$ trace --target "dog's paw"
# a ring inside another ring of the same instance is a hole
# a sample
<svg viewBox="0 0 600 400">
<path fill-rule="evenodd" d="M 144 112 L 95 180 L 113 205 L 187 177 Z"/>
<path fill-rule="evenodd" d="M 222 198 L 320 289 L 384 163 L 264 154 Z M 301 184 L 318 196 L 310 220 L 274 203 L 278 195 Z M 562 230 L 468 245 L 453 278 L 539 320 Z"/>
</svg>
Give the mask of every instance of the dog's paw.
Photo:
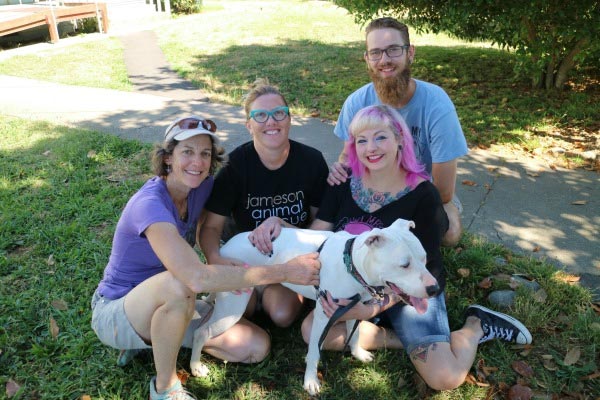
<svg viewBox="0 0 600 400">
<path fill-rule="evenodd" d="M 208 376 L 209 372 L 209 368 L 204 364 L 200 361 L 191 361 L 190 364 L 191 374 L 196 377 L 204 377 Z"/>
<path fill-rule="evenodd" d="M 308 395 L 314 396 L 318 395 L 320 391 L 320 386 L 321 386 L 318 380 L 318 378 L 311 379 L 305 378 L 304 385 L 304 389 L 310 394 Z"/>
<path fill-rule="evenodd" d="M 359 360 L 363 362 L 369 362 L 373 361 L 374 357 L 374 356 L 371 352 L 367 351 L 362 348 L 359 347 L 353 350 L 352 351 L 352 355 Z"/>
</svg>

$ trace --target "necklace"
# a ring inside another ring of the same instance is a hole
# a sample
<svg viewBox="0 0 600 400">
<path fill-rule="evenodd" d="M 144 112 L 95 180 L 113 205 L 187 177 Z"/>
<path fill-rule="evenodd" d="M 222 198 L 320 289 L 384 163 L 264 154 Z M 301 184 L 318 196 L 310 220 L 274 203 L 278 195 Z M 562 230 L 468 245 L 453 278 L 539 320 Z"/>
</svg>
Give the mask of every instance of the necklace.
<svg viewBox="0 0 600 400">
<path fill-rule="evenodd" d="M 179 214 L 180 220 L 185 222 L 187 219 L 187 198 L 182 202 L 177 202 L 175 203 Z"/>
<path fill-rule="evenodd" d="M 383 207 L 407 194 L 410 190 L 409 186 L 394 194 L 390 192 L 377 191 L 363 186 L 362 179 L 353 177 L 351 179 L 350 186 L 353 200 L 363 211 L 372 212 Z"/>
</svg>

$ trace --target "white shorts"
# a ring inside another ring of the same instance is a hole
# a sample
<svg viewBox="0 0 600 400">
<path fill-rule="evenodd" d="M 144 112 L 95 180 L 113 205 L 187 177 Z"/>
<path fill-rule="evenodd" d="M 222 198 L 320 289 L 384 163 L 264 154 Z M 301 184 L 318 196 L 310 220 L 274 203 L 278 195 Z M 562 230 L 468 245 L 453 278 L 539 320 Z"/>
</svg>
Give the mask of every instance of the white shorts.
<svg viewBox="0 0 600 400">
<path fill-rule="evenodd" d="M 125 296 L 115 300 L 107 299 L 100 295 L 96 291 L 93 296 L 91 304 L 92 310 L 92 328 L 102 343 L 119 350 L 152 348 L 151 343 L 147 343 L 135 330 L 128 319 L 124 310 L 124 302 Z M 207 321 L 212 312 L 212 305 L 202 300 L 196 300 L 196 312 L 186 331 L 182 345 L 183 347 L 192 348 L 194 331 L 200 326 Z"/>
</svg>

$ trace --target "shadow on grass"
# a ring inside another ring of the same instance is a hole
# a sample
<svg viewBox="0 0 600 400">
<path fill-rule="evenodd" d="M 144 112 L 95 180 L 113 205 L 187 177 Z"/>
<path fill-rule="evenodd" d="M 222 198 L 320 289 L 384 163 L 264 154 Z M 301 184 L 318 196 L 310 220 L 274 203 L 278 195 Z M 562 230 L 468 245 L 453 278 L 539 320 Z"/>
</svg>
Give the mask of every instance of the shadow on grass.
<svg viewBox="0 0 600 400">
<path fill-rule="evenodd" d="M 493 48 L 421 46 L 416 48 L 415 62 L 412 67 L 414 77 L 437 84 L 446 90 L 455 104 L 469 144 L 486 146 L 496 142 L 520 143 L 525 131 L 537 126 L 552 125 L 561 126 L 567 123 L 585 130 L 594 128 L 594 99 L 600 99 L 599 85 L 586 86 L 587 92 L 569 90 L 560 92 L 530 89 L 529 80 L 520 78 L 514 73 L 519 60 L 515 54 Z M 334 121 L 347 95 L 370 81 L 362 55 L 364 43 L 356 42 L 344 46 L 305 40 L 297 41 L 289 40 L 280 45 L 232 45 L 217 54 L 196 54 L 193 68 L 181 72 L 197 86 L 241 105 L 243 95 L 257 78 L 266 77 L 279 86 L 290 103 L 306 112 L 320 112 L 320 116 Z M 575 76 L 572 84 L 586 80 L 586 76 Z"/>
</svg>

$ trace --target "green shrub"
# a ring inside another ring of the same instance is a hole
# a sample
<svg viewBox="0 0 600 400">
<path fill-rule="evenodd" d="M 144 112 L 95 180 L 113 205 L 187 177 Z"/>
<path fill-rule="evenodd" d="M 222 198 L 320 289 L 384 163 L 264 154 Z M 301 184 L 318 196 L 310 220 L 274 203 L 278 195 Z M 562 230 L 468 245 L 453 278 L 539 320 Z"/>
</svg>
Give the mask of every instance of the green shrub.
<svg viewBox="0 0 600 400">
<path fill-rule="evenodd" d="M 171 4 L 172 12 L 178 14 L 191 14 L 198 13 L 202 10 L 203 0 L 172 0 Z"/>
</svg>

